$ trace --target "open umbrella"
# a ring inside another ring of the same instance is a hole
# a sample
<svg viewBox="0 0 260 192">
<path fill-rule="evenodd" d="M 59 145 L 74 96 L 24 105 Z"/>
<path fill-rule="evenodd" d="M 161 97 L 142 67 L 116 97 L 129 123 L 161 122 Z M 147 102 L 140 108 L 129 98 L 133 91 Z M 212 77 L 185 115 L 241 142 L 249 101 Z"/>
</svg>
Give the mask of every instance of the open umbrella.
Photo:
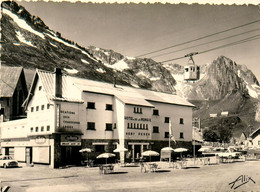
<svg viewBox="0 0 260 192">
<path fill-rule="evenodd" d="M 173 152 L 180 152 L 180 157 L 182 157 L 182 152 L 185 152 L 189 150 L 185 148 L 177 148 L 173 150 L 175 151 Z"/>
<path fill-rule="evenodd" d="M 125 148 L 122 149 L 118 148 L 117 148 L 114 150 L 112 151 L 116 153 L 119 152 L 125 152 L 129 150 Z"/>
<path fill-rule="evenodd" d="M 150 163 L 151 161 L 151 156 L 159 156 L 159 153 L 155 151 L 149 150 L 144 152 L 143 151 L 142 156 L 149 156 L 150 158 Z"/>
<path fill-rule="evenodd" d="M 93 151 L 93 150 L 89 148 L 84 148 L 78 151 L 81 152 L 88 152 L 86 153 L 91 152 Z"/>
<path fill-rule="evenodd" d="M 211 149 L 207 147 L 202 147 L 197 151 L 202 152 L 207 152 L 211 151 Z"/>
<path fill-rule="evenodd" d="M 160 150 L 162 151 L 174 151 L 174 149 L 170 147 L 165 147 Z"/>
<path fill-rule="evenodd" d="M 106 159 L 106 165 L 107 163 L 107 159 L 113 157 L 115 157 L 115 154 L 111 153 L 103 153 L 101 154 L 96 157 L 97 159 L 104 158 Z"/>
</svg>

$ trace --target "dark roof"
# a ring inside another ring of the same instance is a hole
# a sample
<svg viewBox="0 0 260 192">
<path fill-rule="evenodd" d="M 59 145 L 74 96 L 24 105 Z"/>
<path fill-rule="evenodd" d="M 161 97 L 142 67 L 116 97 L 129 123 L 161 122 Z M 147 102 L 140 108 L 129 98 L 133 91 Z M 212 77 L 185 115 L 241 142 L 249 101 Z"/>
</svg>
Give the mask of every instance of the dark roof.
<svg viewBox="0 0 260 192">
<path fill-rule="evenodd" d="M 1 66 L 0 69 L 0 97 L 12 97 L 15 89 L 16 87 L 21 74 L 23 71 L 22 67 L 13 67 Z"/>
</svg>

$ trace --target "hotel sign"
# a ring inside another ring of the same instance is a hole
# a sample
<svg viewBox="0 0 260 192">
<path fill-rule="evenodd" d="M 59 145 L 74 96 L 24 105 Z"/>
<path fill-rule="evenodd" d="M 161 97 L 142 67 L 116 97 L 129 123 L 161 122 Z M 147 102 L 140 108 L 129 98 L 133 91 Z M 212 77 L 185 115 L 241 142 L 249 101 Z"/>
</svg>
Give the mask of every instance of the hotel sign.
<svg viewBox="0 0 260 192">
<path fill-rule="evenodd" d="M 78 135 L 61 135 L 61 141 L 60 145 L 63 146 L 81 146 L 81 137 Z"/>
<path fill-rule="evenodd" d="M 125 116 L 125 120 L 136 121 L 149 122 L 151 122 L 151 118 L 137 118 L 129 116 Z"/>
</svg>

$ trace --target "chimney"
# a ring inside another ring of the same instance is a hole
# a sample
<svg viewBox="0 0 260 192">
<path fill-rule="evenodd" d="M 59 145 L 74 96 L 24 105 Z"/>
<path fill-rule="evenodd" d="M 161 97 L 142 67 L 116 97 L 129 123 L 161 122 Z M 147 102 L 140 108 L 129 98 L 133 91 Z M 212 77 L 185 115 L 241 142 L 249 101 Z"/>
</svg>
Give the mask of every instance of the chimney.
<svg viewBox="0 0 260 192">
<path fill-rule="evenodd" d="M 60 68 L 55 68 L 55 74 L 54 85 L 55 97 L 60 97 L 61 99 L 62 95 L 62 72 Z"/>
<path fill-rule="evenodd" d="M 114 77 L 114 85 L 115 89 L 116 87 L 117 81 L 116 83 L 117 79 L 115 75 Z"/>
</svg>

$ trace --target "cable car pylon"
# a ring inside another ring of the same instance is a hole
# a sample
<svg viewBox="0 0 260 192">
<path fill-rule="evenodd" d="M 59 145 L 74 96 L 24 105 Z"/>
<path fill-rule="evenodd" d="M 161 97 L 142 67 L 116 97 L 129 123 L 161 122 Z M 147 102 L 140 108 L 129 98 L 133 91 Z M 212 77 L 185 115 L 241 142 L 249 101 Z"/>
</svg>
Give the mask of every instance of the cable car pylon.
<svg viewBox="0 0 260 192">
<path fill-rule="evenodd" d="M 185 57 L 189 57 L 188 63 L 184 68 L 184 80 L 189 81 L 195 81 L 200 79 L 200 67 L 196 65 L 196 64 L 193 59 L 193 56 L 199 53 L 197 52 L 193 52 L 191 53 L 190 53 L 184 56 Z"/>
</svg>

